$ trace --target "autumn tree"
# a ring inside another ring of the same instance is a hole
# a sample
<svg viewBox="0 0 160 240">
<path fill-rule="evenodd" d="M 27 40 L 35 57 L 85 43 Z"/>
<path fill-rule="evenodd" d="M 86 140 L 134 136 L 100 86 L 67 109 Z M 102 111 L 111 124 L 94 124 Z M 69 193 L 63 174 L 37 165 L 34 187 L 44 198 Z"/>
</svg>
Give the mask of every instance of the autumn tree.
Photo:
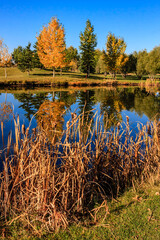
<svg viewBox="0 0 160 240">
<path fill-rule="evenodd" d="M 104 50 L 104 60 L 106 64 L 108 70 L 113 76 L 115 78 L 117 70 L 118 71 L 120 71 L 120 68 L 125 64 L 128 59 L 124 54 L 124 53 L 126 49 L 126 44 L 122 38 L 119 38 L 114 35 L 115 34 L 109 33 L 107 37 L 106 48 L 106 53 Z"/>
<path fill-rule="evenodd" d="M 53 69 L 53 78 L 55 75 L 55 68 L 63 68 L 65 65 L 65 48 L 66 50 L 65 37 L 64 29 L 62 26 L 56 18 L 52 18 L 50 24 L 49 22 L 48 26 L 44 26 L 42 30 L 37 38 L 37 48 L 38 54 L 40 61 L 44 66 L 44 67 Z"/>
<path fill-rule="evenodd" d="M 119 71 L 121 73 L 122 77 L 126 78 L 127 74 L 128 72 L 129 74 L 129 64 L 128 66 L 129 62 L 129 56 L 126 54 L 122 54 L 122 57 L 120 62 Z M 123 62 L 123 64 L 120 63 Z"/>
<path fill-rule="evenodd" d="M 90 20 L 87 20 L 85 29 L 83 33 L 81 31 L 80 36 L 80 48 L 79 46 L 81 53 L 80 51 L 81 57 L 80 64 L 80 68 L 82 72 L 87 73 L 87 77 L 89 77 L 90 73 L 94 72 L 95 70 L 95 48 L 97 44 L 97 41 L 96 36 L 94 33 L 94 28 L 91 24 Z"/>
<path fill-rule="evenodd" d="M 7 78 L 7 73 L 6 68 L 11 65 L 11 60 L 12 58 L 8 51 L 8 48 L 6 44 L 4 44 L 3 40 L 0 39 L 0 67 L 4 67 L 5 71 L 5 78 Z"/>
</svg>

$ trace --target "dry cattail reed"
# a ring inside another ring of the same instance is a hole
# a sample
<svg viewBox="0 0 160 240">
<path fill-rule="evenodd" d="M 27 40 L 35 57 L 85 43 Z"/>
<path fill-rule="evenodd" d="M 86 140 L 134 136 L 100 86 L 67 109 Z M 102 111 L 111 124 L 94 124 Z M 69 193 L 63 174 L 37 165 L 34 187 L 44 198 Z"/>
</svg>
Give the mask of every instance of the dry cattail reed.
<svg viewBox="0 0 160 240">
<path fill-rule="evenodd" d="M 66 129 L 60 134 L 53 130 L 52 136 L 53 140 L 49 138 L 46 132 L 38 128 L 29 133 L 29 129 L 22 128 L 22 135 L 20 132 L 19 120 L 17 121 L 14 117 L 16 138 L 14 155 L 9 154 L 11 147 L 11 133 L 9 137 L 7 152 L 3 161 L 3 170 L 0 175 L 0 216 L 5 222 L 5 224 L 20 220 L 35 232 L 41 234 L 43 230 L 52 231 L 57 230 L 62 227 L 66 228 L 70 222 L 78 220 L 81 215 L 88 213 L 96 220 L 97 209 L 89 211 L 95 199 L 102 201 L 102 205 L 107 209 L 106 196 L 110 194 L 116 194 L 125 187 L 131 186 L 133 179 L 144 180 L 152 173 L 156 174 L 159 170 L 160 166 L 159 153 L 159 122 L 146 126 L 148 127 L 140 126 L 134 142 L 132 138 L 129 123 L 128 117 L 126 127 L 124 130 L 120 122 L 115 130 L 111 131 L 107 129 L 107 123 L 104 129 L 100 117 L 89 119 L 82 114 L 78 118 L 74 113 L 71 120 L 67 122 Z M 37 222 L 41 227 L 39 231 L 37 229 Z"/>
</svg>

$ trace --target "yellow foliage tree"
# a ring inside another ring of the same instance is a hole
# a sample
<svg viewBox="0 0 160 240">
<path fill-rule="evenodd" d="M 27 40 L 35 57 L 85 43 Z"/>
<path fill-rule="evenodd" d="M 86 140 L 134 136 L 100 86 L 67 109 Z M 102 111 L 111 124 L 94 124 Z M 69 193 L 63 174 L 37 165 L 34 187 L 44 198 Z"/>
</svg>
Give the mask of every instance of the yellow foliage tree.
<svg viewBox="0 0 160 240">
<path fill-rule="evenodd" d="M 0 39 L 0 67 L 4 67 L 5 71 L 5 78 L 7 78 L 7 74 L 6 67 L 10 66 L 11 65 L 11 61 L 12 57 L 11 56 L 8 52 L 8 48 L 6 44 L 4 44 L 3 40 Z"/>
<path fill-rule="evenodd" d="M 76 72 L 78 68 L 78 63 L 76 59 L 75 59 L 71 60 L 71 61 L 68 66 L 72 68 L 70 69 L 74 72 Z"/>
<path fill-rule="evenodd" d="M 65 48 L 66 50 L 65 37 L 64 29 L 62 26 L 56 18 L 52 18 L 50 24 L 49 22 L 48 26 L 44 26 L 42 30 L 37 38 L 37 50 L 40 61 L 46 68 L 52 68 L 53 70 L 53 78 L 55 75 L 55 68 L 59 68 L 57 67 L 63 68 L 65 65 Z"/>
<path fill-rule="evenodd" d="M 115 78 L 116 72 L 119 71 L 120 71 L 120 69 L 128 60 L 124 54 L 124 53 L 126 49 L 126 44 L 123 39 L 115 37 L 115 35 L 111 33 L 110 32 L 107 38 L 106 49 L 106 53 L 104 50 L 104 55 L 103 55 L 105 63 L 107 67 L 107 70 L 111 73 L 112 73 L 114 78 Z"/>
</svg>

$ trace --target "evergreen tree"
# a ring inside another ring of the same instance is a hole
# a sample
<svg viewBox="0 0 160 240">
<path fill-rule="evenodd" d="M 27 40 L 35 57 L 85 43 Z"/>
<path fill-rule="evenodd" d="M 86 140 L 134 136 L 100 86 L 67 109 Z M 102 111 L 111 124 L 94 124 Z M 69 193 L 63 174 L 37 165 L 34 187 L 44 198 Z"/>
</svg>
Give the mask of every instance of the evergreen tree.
<svg viewBox="0 0 160 240">
<path fill-rule="evenodd" d="M 12 54 L 12 58 L 14 62 L 14 64 L 18 65 L 19 61 L 19 59 L 23 51 L 23 50 L 22 46 L 17 46 L 19 47 L 15 48 Z"/>
<path fill-rule="evenodd" d="M 32 46 L 34 47 L 33 54 L 33 67 L 36 68 L 41 68 L 42 69 L 44 67 L 42 63 L 40 61 L 37 50 L 37 42 Z"/>
<path fill-rule="evenodd" d="M 95 71 L 95 48 L 97 44 L 97 41 L 96 36 L 94 33 L 94 28 L 91 24 L 90 20 L 87 20 L 86 25 L 86 27 L 83 33 L 81 31 L 80 36 L 80 47 L 79 47 L 81 52 L 79 53 L 81 54 L 80 69 L 82 72 L 87 73 L 87 77 L 89 77 L 89 74 Z"/>
<path fill-rule="evenodd" d="M 27 71 L 29 76 L 30 71 L 32 71 L 33 65 L 33 51 L 31 49 L 31 43 L 27 43 L 29 44 L 24 48 L 23 47 L 22 52 L 19 56 L 18 64 L 18 68 L 23 72 Z"/>
<path fill-rule="evenodd" d="M 33 55 L 34 55 L 32 50 L 31 49 L 31 43 L 27 43 L 29 44 L 24 48 L 20 47 L 22 46 L 18 46 L 18 48 L 13 50 L 12 56 L 14 63 L 17 64 L 18 68 L 23 72 L 27 71 L 28 73 L 29 74 L 33 67 Z"/>
</svg>

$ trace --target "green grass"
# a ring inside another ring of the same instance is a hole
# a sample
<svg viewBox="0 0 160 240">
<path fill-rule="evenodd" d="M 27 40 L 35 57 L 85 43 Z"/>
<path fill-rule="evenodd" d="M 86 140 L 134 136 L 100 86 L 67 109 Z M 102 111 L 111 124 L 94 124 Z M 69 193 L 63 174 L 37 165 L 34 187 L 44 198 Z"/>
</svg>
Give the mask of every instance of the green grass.
<svg viewBox="0 0 160 240">
<path fill-rule="evenodd" d="M 160 184 L 157 186 L 146 186 L 146 189 L 140 189 L 136 191 L 132 189 L 124 193 L 121 197 L 114 201 L 114 200 L 108 204 L 110 214 L 108 214 L 104 223 L 101 223 L 102 217 L 104 214 L 104 210 L 101 211 L 97 225 L 84 227 L 80 226 L 73 226 L 67 231 L 63 231 L 58 234 L 54 235 L 54 238 L 47 238 L 50 239 L 80 239 L 102 239 L 139 239 L 160 239 L 160 195 L 156 195 L 156 193 L 160 193 Z"/>
<path fill-rule="evenodd" d="M 87 85 L 96 84 L 106 84 L 107 82 L 119 84 L 139 84 L 140 82 L 144 82 L 145 80 L 141 80 L 141 81 L 137 79 L 136 75 L 132 74 L 128 75 L 127 76 L 124 80 L 120 74 L 116 76 L 116 80 L 113 80 L 110 75 L 104 76 L 104 74 L 93 74 L 88 78 L 86 78 L 86 74 L 79 73 L 79 72 L 75 73 L 69 72 L 63 72 L 63 76 L 62 74 L 61 76 L 59 72 L 57 72 L 55 78 L 52 77 L 52 71 L 50 70 L 38 69 L 33 69 L 33 72 L 32 70 L 30 74 L 28 77 L 27 73 L 22 73 L 18 68 L 14 67 L 9 67 L 11 68 L 7 68 L 7 79 L 5 79 L 4 74 L 4 69 L 0 67 L 0 83 L 11 84 L 14 82 L 14 84 L 26 84 L 30 82 L 34 82 L 38 84 L 43 84 L 47 83 L 49 84 L 53 83 L 62 84 L 62 85 L 67 83 L 69 85 L 79 85 L 83 84 Z M 146 79 L 147 75 L 145 78 Z"/>
<path fill-rule="evenodd" d="M 48 235 L 44 235 L 40 237 L 36 236 L 30 236 L 30 233 L 25 231 L 25 229 L 17 226 L 18 225 L 12 225 L 10 231 L 10 235 L 9 239 L 33 239 L 38 240 L 43 239 L 49 240 L 53 239 L 58 240 L 81 240 L 90 239 L 94 240 L 121 239 L 131 239 L 160 240 L 160 183 L 155 184 L 147 184 L 143 186 L 138 186 L 138 188 L 131 189 L 127 191 L 118 198 L 108 202 L 109 215 L 107 213 L 106 219 L 102 221 L 106 212 L 102 207 L 97 215 L 96 222 L 92 220 L 85 219 L 81 222 L 73 225 L 68 228 L 57 233 L 53 233 Z M 89 223 L 93 222 L 93 224 Z"/>
</svg>

